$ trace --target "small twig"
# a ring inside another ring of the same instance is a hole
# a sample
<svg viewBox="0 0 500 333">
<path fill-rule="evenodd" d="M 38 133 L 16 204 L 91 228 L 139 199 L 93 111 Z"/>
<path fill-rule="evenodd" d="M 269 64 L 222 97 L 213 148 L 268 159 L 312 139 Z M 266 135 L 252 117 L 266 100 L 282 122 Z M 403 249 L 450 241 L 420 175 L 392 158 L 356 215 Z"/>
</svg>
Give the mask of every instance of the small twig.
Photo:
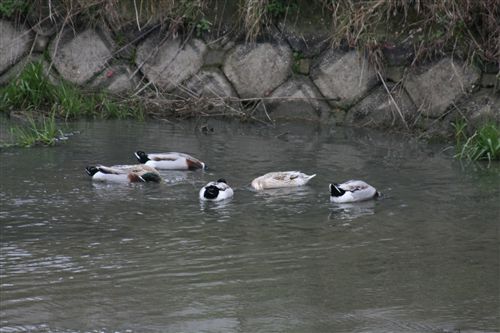
<svg viewBox="0 0 500 333">
<path fill-rule="evenodd" d="M 137 25 L 139 31 L 141 31 L 141 27 L 140 25 L 138 9 L 137 7 L 136 0 L 133 1 L 134 5 L 134 8 L 136 17 L 136 21 Z"/>
<path fill-rule="evenodd" d="M 273 121 L 269 115 L 267 111 L 267 109 L 263 100 L 261 100 L 260 104 L 262 104 L 264 112 L 267 118 L 268 118 L 271 123 L 273 123 Z"/>
<path fill-rule="evenodd" d="M 409 129 L 408 125 L 405 119 L 401 110 L 396 102 L 393 97 L 392 94 L 388 88 L 380 72 L 378 71 L 377 70 L 377 74 L 390 98 L 391 102 L 393 103 L 399 114 L 402 120 L 404 125 L 405 125 L 406 129 Z"/>
</svg>

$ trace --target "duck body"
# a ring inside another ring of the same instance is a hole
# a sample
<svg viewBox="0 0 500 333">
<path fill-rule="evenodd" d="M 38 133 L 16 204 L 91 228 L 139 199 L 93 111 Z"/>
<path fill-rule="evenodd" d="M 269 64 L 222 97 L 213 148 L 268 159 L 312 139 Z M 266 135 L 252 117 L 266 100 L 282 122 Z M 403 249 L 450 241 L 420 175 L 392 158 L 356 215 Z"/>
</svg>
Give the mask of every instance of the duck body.
<svg viewBox="0 0 500 333">
<path fill-rule="evenodd" d="M 359 180 L 350 180 L 339 184 L 333 183 L 329 185 L 330 193 L 330 201 L 337 203 L 346 203 L 363 201 L 375 198 L 381 194 L 372 186 L 363 181 Z"/>
<path fill-rule="evenodd" d="M 183 153 L 176 152 L 156 153 L 146 153 L 142 151 L 138 151 L 134 153 L 134 154 L 140 163 L 150 166 L 157 169 L 170 170 L 189 170 L 206 169 L 206 164 L 190 155 Z"/>
<path fill-rule="evenodd" d="M 219 201 L 227 199 L 233 197 L 234 193 L 231 187 L 227 183 L 224 179 L 218 179 L 220 180 L 210 182 L 203 187 L 199 192 L 199 199 L 206 201 Z"/>
<path fill-rule="evenodd" d="M 91 176 L 93 181 L 117 183 L 152 182 L 159 183 L 161 180 L 161 176 L 157 170 L 149 166 L 141 164 L 135 165 L 117 165 L 108 167 L 103 165 L 89 166 L 86 167 L 86 171 L 89 176 Z"/>
<path fill-rule="evenodd" d="M 311 179 L 317 175 L 315 174 L 311 175 L 307 175 L 301 172 L 297 171 L 284 171 L 282 172 L 271 172 L 264 175 L 256 178 L 251 182 L 251 186 L 256 190 L 270 189 L 275 188 L 291 187 L 295 187 L 304 185 Z"/>
</svg>

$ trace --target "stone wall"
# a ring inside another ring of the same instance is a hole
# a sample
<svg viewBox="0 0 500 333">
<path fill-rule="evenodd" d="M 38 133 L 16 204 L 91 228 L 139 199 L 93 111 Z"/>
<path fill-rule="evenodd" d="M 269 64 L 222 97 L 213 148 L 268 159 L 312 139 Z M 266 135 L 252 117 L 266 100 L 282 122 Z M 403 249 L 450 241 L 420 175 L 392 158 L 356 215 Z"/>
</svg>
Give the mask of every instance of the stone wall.
<svg viewBox="0 0 500 333">
<path fill-rule="evenodd" d="M 484 66 L 481 70 L 452 57 L 447 57 L 416 67 L 410 64 L 411 57 L 406 50 L 389 47 L 384 50 L 387 62 L 383 73 L 374 70 L 363 55 L 354 50 L 342 49 L 331 49 L 321 34 L 302 33 L 287 26 L 278 26 L 272 39 L 256 43 L 247 43 L 226 37 L 174 38 L 165 33 L 154 31 L 123 45 L 122 38 L 108 26 L 75 30 L 69 27 L 63 30 L 24 26 L 0 19 L 0 84 L 6 84 L 15 78 L 27 62 L 37 60 L 42 61 L 50 78 L 55 81 L 63 79 L 84 87 L 120 94 L 138 94 L 153 91 L 172 98 L 203 98 L 214 106 L 214 112 L 251 112 L 252 117 L 275 121 L 282 119 L 295 119 L 362 126 L 411 130 L 418 129 L 431 133 L 446 133 L 450 128 L 450 122 L 459 117 L 467 117 L 474 125 L 489 120 L 500 121 L 499 75 L 498 65 Z"/>
</svg>

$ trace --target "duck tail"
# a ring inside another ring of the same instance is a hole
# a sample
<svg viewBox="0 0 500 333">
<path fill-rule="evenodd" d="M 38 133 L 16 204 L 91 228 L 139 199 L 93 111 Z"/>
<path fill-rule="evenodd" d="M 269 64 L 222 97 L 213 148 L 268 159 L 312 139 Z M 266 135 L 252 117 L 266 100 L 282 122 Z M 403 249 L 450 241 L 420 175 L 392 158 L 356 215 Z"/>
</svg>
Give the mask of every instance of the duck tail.
<svg viewBox="0 0 500 333">
<path fill-rule="evenodd" d="M 317 175 L 315 174 L 308 176 L 308 180 L 309 180 L 315 177 Z"/>
</svg>

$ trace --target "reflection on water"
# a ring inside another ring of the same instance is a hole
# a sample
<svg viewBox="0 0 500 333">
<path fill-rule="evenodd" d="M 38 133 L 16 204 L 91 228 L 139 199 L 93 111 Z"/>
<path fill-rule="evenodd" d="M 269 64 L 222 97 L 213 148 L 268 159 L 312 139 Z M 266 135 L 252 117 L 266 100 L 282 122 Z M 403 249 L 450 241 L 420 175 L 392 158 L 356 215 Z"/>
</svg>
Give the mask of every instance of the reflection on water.
<svg viewBox="0 0 500 333">
<path fill-rule="evenodd" d="M 208 124 L 216 130 L 208 135 L 198 132 L 193 124 L 114 122 L 77 123 L 74 128 L 81 133 L 57 148 L 7 149 L 0 151 L 2 178 L 0 185 L 0 332 L 437 332 L 498 332 L 500 243 L 498 238 L 500 166 L 484 169 L 475 165 L 464 167 L 441 152 L 443 147 L 426 145 L 376 132 L 289 124 L 272 128 L 215 122 Z M 165 181 L 159 184 L 107 184 L 91 182 L 83 168 L 90 164 L 135 164 L 134 150 L 187 152 L 207 162 L 209 170 L 196 172 L 160 171 Z M 352 178 L 366 180 L 385 195 L 380 199 L 350 204 L 331 204 L 327 184 Z M 280 170 L 305 170 L 318 175 L 305 187 L 254 191 L 249 185 L 252 179 L 267 172 Z M 220 202 L 200 202 L 198 192 L 208 181 L 224 177 L 235 191 L 232 199 Z"/>
<path fill-rule="evenodd" d="M 230 198 L 220 201 L 208 201 L 200 200 L 200 211 L 209 215 L 206 216 L 212 216 L 216 217 L 217 222 L 221 222 L 230 221 L 231 217 L 231 212 L 234 208 L 232 202 L 234 198 Z"/>
<path fill-rule="evenodd" d="M 367 216 L 375 214 L 375 200 L 366 201 L 354 203 L 332 203 L 331 211 L 329 217 L 330 220 L 353 220 L 359 217 L 363 216 Z"/>
</svg>

